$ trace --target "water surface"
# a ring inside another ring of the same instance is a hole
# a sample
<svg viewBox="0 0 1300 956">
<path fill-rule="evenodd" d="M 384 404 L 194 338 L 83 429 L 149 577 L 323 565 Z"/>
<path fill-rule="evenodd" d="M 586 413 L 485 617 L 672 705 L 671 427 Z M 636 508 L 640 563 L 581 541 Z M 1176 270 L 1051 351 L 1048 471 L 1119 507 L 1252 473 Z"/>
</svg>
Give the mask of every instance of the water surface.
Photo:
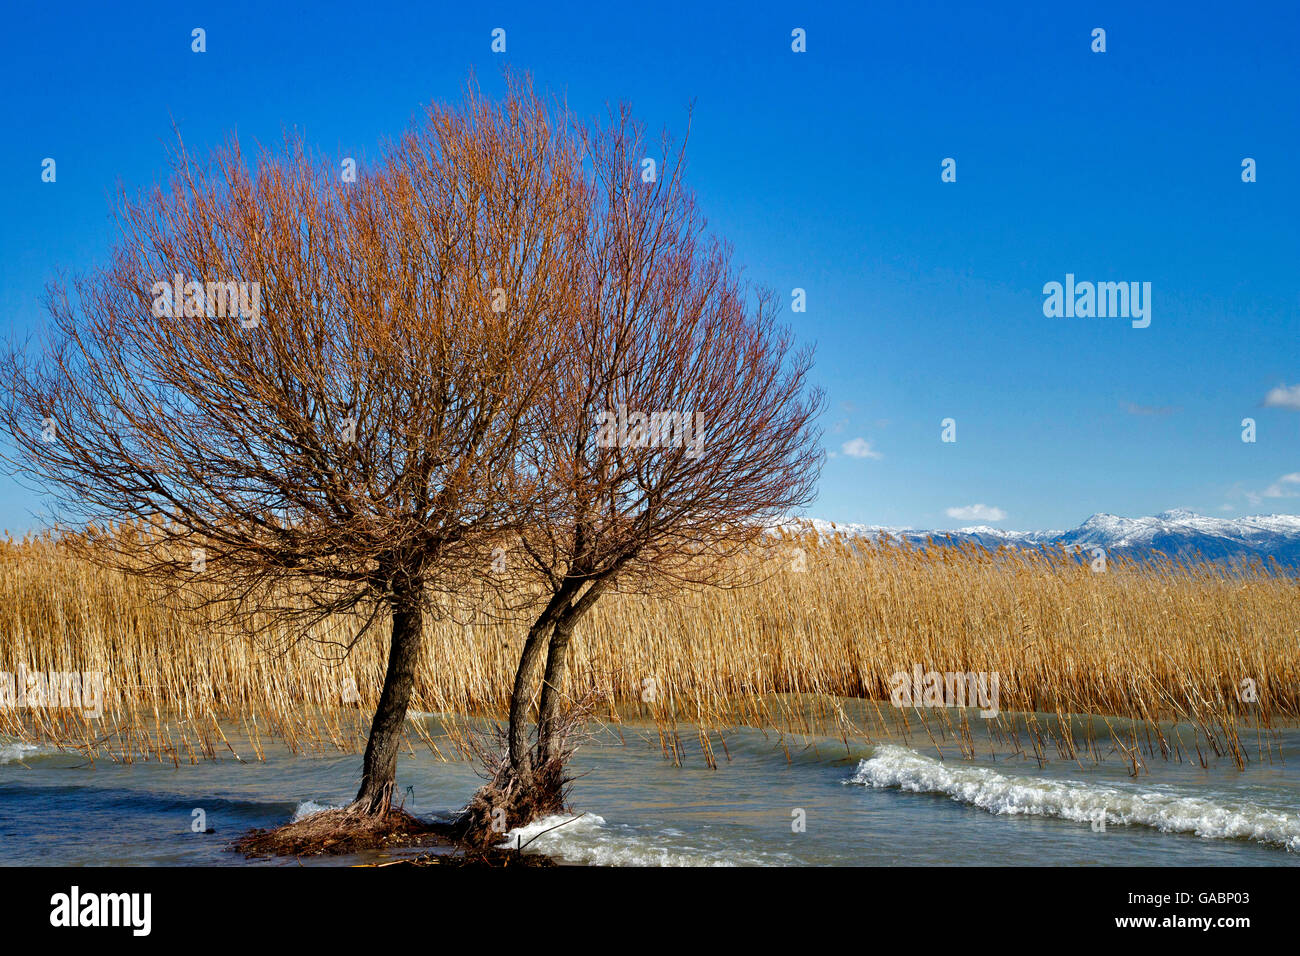
<svg viewBox="0 0 1300 956">
<path fill-rule="evenodd" d="M 619 865 L 888 865 L 892 864 L 1127 865 L 1297 865 L 1300 857 L 1300 761 L 1254 761 L 1242 772 L 1226 759 L 1200 764 L 1147 759 L 1150 772 L 1134 778 L 1116 758 L 1096 764 L 1054 759 L 1046 765 L 982 745 L 973 761 L 927 739 L 847 744 L 828 738 L 784 738 L 744 729 L 726 735 L 727 758 L 714 738 L 720 766 L 711 770 L 688 739 L 680 767 L 664 759 L 654 730 L 624 727 L 623 735 L 602 734 L 579 751 L 572 801 L 578 820 L 536 838 L 525 852 L 545 851 L 565 861 Z M 246 861 L 224 849 L 227 842 L 250 828 L 274 826 L 311 810 L 344 804 L 354 794 L 361 764 L 359 755 L 297 756 L 268 743 L 265 762 L 240 763 L 231 758 L 177 766 L 150 761 L 125 765 L 0 739 L 0 865 L 154 865 L 163 864 L 282 865 L 284 861 Z M 421 747 L 400 759 L 399 780 L 406 808 L 423 815 L 445 815 L 461 807 L 481 780 L 468 763 L 444 762 Z M 1296 755 L 1300 732 L 1286 729 L 1278 735 L 1283 755 Z M 201 809 L 214 834 L 193 833 L 194 809 Z M 389 858 L 377 853 L 312 862 L 335 864 Z M 555 819 L 513 837 L 528 840 Z"/>
</svg>

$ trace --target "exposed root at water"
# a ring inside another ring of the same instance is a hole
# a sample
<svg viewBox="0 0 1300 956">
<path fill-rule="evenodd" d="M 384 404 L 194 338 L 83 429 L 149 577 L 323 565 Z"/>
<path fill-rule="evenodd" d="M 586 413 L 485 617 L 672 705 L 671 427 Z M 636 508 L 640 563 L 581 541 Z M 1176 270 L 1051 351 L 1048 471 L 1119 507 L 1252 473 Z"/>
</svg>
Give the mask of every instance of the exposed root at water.
<svg viewBox="0 0 1300 956">
<path fill-rule="evenodd" d="M 524 854 L 514 850 L 490 848 L 486 849 L 470 849 L 452 854 L 425 854 L 407 859 L 374 864 L 360 864 L 361 867 L 385 868 L 392 867 L 425 867 L 429 866 L 502 868 L 509 867 L 553 867 L 558 865 L 552 858 L 541 854 Z"/>
<path fill-rule="evenodd" d="M 567 813 L 567 797 L 570 781 L 564 771 L 564 761 L 553 758 L 524 776 L 513 773 L 507 764 L 491 780 L 477 791 L 457 822 L 459 838 L 469 846 L 490 847 L 502 842 L 507 832 L 542 818 Z"/>
<path fill-rule="evenodd" d="M 362 851 L 419 847 L 440 847 L 443 852 L 422 854 L 409 859 L 357 865 L 364 867 L 413 866 L 491 867 L 545 867 L 557 865 L 549 856 L 469 842 L 460 838 L 463 827 L 448 823 L 424 821 L 401 809 L 392 809 L 384 816 L 366 815 L 333 808 L 276 828 L 253 830 L 231 844 L 229 848 L 250 858 L 328 856 L 354 854 Z"/>
<path fill-rule="evenodd" d="M 301 820 L 271 829 L 257 829 L 246 834 L 231 845 L 231 849 L 250 857 L 343 855 L 367 850 L 452 844 L 446 826 L 421 820 L 403 810 L 394 809 L 382 816 L 351 813 L 343 809 L 332 809 L 313 814 Z"/>
<path fill-rule="evenodd" d="M 508 832 L 549 816 L 569 813 L 568 798 L 573 779 L 566 769 L 579 745 L 591 736 L 588 726 L 597 696 L 590 694 L 571 702 L 557 716 L 545 748 L 538 742 L 529 752 L 521 767 L 513 767 L 509 759 L 505 728 L 497 727 L 494 733 L 474 735 L 469 742 L 483 768 L 481 772 L 487 782 L 475 794 L 456 822 L 456 836 L 468 846 L 489 847 L 500 844 Z"/>
</svg>

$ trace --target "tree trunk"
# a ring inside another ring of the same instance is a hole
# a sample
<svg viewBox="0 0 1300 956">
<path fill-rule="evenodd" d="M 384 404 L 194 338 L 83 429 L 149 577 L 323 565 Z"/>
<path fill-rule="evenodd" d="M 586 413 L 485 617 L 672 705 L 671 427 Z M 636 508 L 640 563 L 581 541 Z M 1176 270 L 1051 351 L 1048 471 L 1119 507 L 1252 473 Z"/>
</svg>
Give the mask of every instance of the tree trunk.
<svg viewBox="0 0 1300 956">
<path fill-rule="evenodd" d="M 508 753 L 510 769 L 517 778 L 528 778 L 531 774 L 530 754 L 527 746 L 526 723 L 531 701 L 531 689 L 536 680 L 549 635 L 557 618 L 572 595 L 569 587 L 562 587 L 553 596 L 529 630 L 517 669 L 511 697 L 508 732 Z"/>
<path fill-rule="evenodd" d="M 349 812 L 380 816 L 386 814 L 391 807 L 396 772 L 397 754 L 414 683 L 415 674 L 422 650 L 422 610 L 418 595 L 394 606 L 392 634 L 385 681 L 374 717 L 364 757 L 361 787 L 355 800 L 349 807 Z"/>
<path fill-rule="evenodd" d="M 567 653 L 576 621 L 570 614 L 557 622 L 550 639 L 539 711 L 539 722 L 537 746 L 537 764 L 542 765 L 555 750 L 559 710 L 559 703 L 567 673 Z"/>
<path fill-rule="evenodd" d="M 545 613 L 530 629 L 521 656 L 517 670 L 511 699 L 508 735 L 508 752 L 511 769 L 517 778 L 528 778 L 531 772 L 525 729 L 531 697 L 530 690 L 535 680 L 541 661 L 541 655 L 546 646 L 546 638 L 551 629 L 549 614 Z"/>
</svg>

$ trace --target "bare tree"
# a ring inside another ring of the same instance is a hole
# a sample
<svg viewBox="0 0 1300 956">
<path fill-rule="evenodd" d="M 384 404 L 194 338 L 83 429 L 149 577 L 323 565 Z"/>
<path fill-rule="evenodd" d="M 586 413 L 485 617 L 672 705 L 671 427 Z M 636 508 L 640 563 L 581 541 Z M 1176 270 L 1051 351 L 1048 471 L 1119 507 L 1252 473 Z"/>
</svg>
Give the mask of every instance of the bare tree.
<svg viewBox="0 0 1300 956">
<path fill-rule="evenodd" d="M 373 817 L 391 808 L 397 751 L 420 655 L 423 619 L 446 605 L 439 598 L 488 566 L 485 549 L 520 524 L 538 487 L 519 463 L 538 400 L 550 392 L 560 341 L 550 327 L 570 291 L 579 179 L 565 121 L 556 122 L 526 84 L 515 83 L 502 103 L 485 102 L 471 89 L 463 110 L 434 108 L 370 170 L 345 183 L 336 167 L 310 158 L 295 140 L 280 157 L 262 154 L 250 168 L 235 140 L 201 165 L 180 150 L 169 186 L 121 203 L 121 236 L 108 266 L 49 292 L 52 332 L 41 349 L 12 349 L 3 368 L 6 396 L 0 414 L 18 449 L 13 464 L 51 491 L 63 518 L 102 530 L 120 521 L 147 534 L 98 534 L 93 552 L 160 582 L 191 584 L 238 621 L 260 618 L 305 634 L 312 624 L 339 613 L 358 615 L 357 640 L 378 622 L 391 621 L 387 671 L 366 748 L 361 785 L 351 810 Z"/>
<path fill-rule="evenodd" d="M 822 457 L 814 422 L 822 407 L 821 393 L 806 384 L 812 353 L 794 348 L 790 333 L 775 323 L 775 299 L 743 284 L 725 246 L 709 237 L 683 180 L 684 152 L 677 148 L 671 170 L 649 182 L 642 174 L 643 136 L 624 109 L 607 127 L 581 132 L 587 176 L 580 280 L 560 329 L 564 339 L 556 372 L 532 414 L 534 439 L 526 451 L 528 466 L 544 493 L 529 500 L 518 556 L 540 582 L 547 598 L 526 636 L 513 688 L 505 761 L 468 808 L 468 832 L 489 838 L 492 822 L 514 827 L 563 808 L 565 750 L 559 741 L 570 732 L 560 714 L 570 644 L 576 625 L 601 596 L 615 589 L 645 593 L 733 582 L 754 564 L 739 559 L 776 542 L 765 529 L 811 500 Z M 544 655 L 535 748 L 527 747 L 527 724 Z M 674 152 L 665 141 L 661 156 Z"/>
</svg>

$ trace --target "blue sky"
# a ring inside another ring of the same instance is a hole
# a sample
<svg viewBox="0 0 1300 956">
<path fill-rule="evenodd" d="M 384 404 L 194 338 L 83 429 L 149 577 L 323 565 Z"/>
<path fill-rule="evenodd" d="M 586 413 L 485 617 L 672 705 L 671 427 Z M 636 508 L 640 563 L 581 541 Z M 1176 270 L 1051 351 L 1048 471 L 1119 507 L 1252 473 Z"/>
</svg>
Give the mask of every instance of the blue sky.
<svg viewBox="0 0 1300 956">
<path fill-rule="evenodd" d="M 783 292 L 806 289 L 807 311 L 784 316 L 817 351 L 816 379 L 828 389 L 827 462 L 813 515 L 849 521 L 942 528 L 986 522 L 1013 529 L 1073 527 L 1098 510 L 1137 516 L 1180 506 L 1219 516 L 1298 511 L 1300 499 L 1300 411 L 1300 377 L 1300 113 L 1299 13 L 1294 3 L 1185 4 L 850 4 L 640 5 L 305 3 L 48 3 L 9 7 L 0 41 L 0 329 L 21 337 L 45 323 L 40 292 L 57 270 L 76 272 L 104 259 L 111 236 L 108 215 L 118 181 L 133 189 L 160 179 L 174 119 L 191 148 L 207 148 L 235 129 L 243 140 L 273 143 L 294 125 L 322 152 L 362 158 L 404 127 L 427 100 L 457 100 L 471 69 L 494 92 L 505 66 L 532 71 L 536 85 L 592 115 L 623 99 L 651 126 L 681 132 L 693 102 L 689 176 L 712 228 L 731 241 L 750 278 Z M 1151 282 L 1151 325 L 1140 330 L 1123 318 L 1046 318 L 1042 286 L 1070 273 L 1081 280 Z M 0 476 L 0 525 L 18 533 L 36 525 L 40 496 Z M 192 28 L 206 29 L 207 53 L 190 52 Z M 490 52 L 493 28 L 506 29 L 507 53 Z M 1258 182 L 1242 183 L 1242 158 L 1256 159 Z M 57 159 L 57 182 L 41 182 L 43 158 Z M 943 158 L 956 159 L 957 182 L 940 182 Z M 957 420 L 957 442 L 941 442 L 941 420 Z M 793 28 L 806 30 L 807 53 L 791 51 Z M 1257 441 L 1241 441 L 1244 417 L 1257 420 Z M 1090 50 L 1096 27 L 1106 29 L 1106 53 Z M 992 517 L 959 510 L 982 503 Z"/>
</svg>

